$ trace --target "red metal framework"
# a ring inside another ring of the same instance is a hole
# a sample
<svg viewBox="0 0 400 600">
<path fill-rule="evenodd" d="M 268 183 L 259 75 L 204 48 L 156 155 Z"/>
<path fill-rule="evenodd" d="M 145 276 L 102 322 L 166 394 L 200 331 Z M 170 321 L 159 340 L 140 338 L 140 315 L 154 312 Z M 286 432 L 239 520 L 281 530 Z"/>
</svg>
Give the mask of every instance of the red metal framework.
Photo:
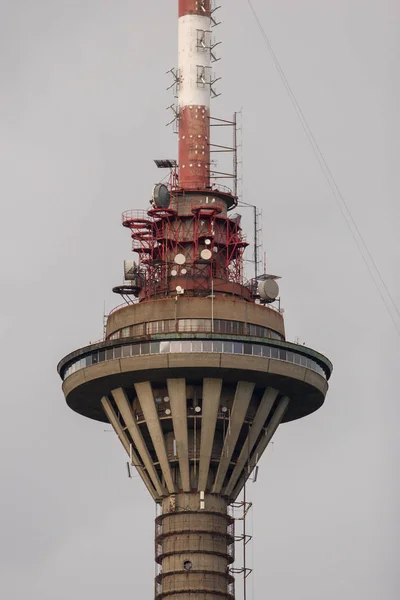
<svg viewBox="0 0 400 600">
<path fill-rule="evenodd" d="M 229 284 L 235 284 L 230 293 L 236 293 L 243 285 L 243 253 L 248 244 L 243 235 L 238 214 L 227 217 L 227 205 L 232 206 L 234 198 L 226 192 L 215 193 L 208 196 L 201 194 L 188 194 L 171 190 L 172 194 L 169 208 L 152 208 L 148 211 L 139 210 L 123 212 L 122 221 L 124 226 L 130 230 L 132 239 L 132 250 L 137 254 L 138 268 L 141 277 L 142 287 L 139 293 L 139 299 L 175 295 L 178 288 L 191 295 L 201 295 L 209 293 L 211 289 L 228 293 L 230 289 Z"/>
<path fill-rule="evenodd" d="M 195 169 L 191 173 L 191 184 L 186 186 L 182 164 L 177 165 L 175 161 L 156 161 L 158 167 L 170 169 L 167 187 L 168 193 L 164 193 L 163 202 L 159 207 L 154 196 L 151 210 L 137 210 L 124 212 L 122 220 L 124 226 L 130 230 L 132 239 L 132 249 L 137 258 L 137 276 L 134 287 L 131 282 L 113 289 L 118 293 L 132 294 L 142 300 L 175 295 L 180 292 L 189 295 L 232 294 L 250 300 L 252 296 L 251 288 L 244 285 L 243 254 L 248 244 L 242 232 L 239 215 L 230 215 L 229 210 L 237 206 L 237 165 L 236 114 L 233 121 L 215 119 L 214 127 L 234 127 L 234 146 L 213 145 L 213 152 L 231 152 L 234 157 L 233 173 L 210 171 L 212 179 L 229 178 L 233 179 L 234 191 L 210 178 L 193 179 Z"/>
</svg>

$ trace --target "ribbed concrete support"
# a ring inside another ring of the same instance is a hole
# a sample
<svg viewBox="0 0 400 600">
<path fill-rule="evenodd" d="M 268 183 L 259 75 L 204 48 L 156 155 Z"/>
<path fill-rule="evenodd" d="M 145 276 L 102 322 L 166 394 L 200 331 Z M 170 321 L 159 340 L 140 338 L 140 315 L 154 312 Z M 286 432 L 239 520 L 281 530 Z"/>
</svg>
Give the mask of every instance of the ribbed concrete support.
<svg viewBox="0 0 400 600">
<path fill-rule="evenodd" d="M 222 386 L 222 379 L 215 379 L 205 378 L 203 382 L 203 394 L 202 417 L 202 423 L 207 423 L 206 427 L 202 426 L 201 431 L 200 456 L 198 486 L 198 490 L 202 491 L 206 490 L 208 478 L 211 455 L 213 446 L 219 406 L 220 406 L 220 401 Z"/>
<path fill-rule="evenodd" d="M 112 391 L 112 395 L 115 401 L 121 415 L 125 423 L 125 426 L 130 434 L 133 442 L 157 492 L 160 497 L 166 494 L 166 491 L 159 478 L 146 444 L 139 427 L 137 423 L 125 392 L 121 387 Z"/>
<path fill-rule="evenodd" d="M 135 387 L 144 416 L 146 420 L 148 429 L 159 461 L 168 491 L 171 494 L 175 493 L 175 487 L 173 482 L 171 468 L 168 460 L 163 432 L 161 426 L 154 402 L 154 398 L 152 388 L 150 382 L 135 383 Z"/>
<path fill-rule="evenodd" d="M 156 519 L 156 560 L 162 567 L 161 573 L 156 579 L 156 599 L 168 597 L 169 600 L 205 599 L 210 600 L 232 599 L 234 594 L 233 578 L 227 570 L 234 559 L 234 538 L 233 519 L 227 515 L 227 501 L 220 496 L 205 494 L 204 509 L 200 508 L 200 493 L 178 494 L 178 495 L 164 499 L 162 506 L 163 514 Z"/>
<path fill-rule="evenodd" d="M 267 388 L 264 393 L 254 420 L 250 428 L 248 435 L 238 459 L 234 470 L 224 492 L 228 495 L 231 494 L 248 460 L 260 434 L 272 409 L 278 395 L 278 390 L 271 388 Z"/>
<path fill-rule="evenodd" d="M 247 479 L 256 465 L 258 460 L 265 450 L 282 420 L 287 409 L 290 401 L 288 397 L 283 397 L 280 401 L 269 423 L 264 436 L 263 435 L 257 446 L 249 465 L 248 473 L 243 472 L 243 477 Z M 233 493 L 234 498 L 238 495 L 243 485 L 243 481 L 240 480 Z"/>
<path fill-rule="evenodd" d="M 131 454 L 134 464 L 138 472 L 154 500 L 157 498 L 157 494 L 147 473 L 140 465 L 140 460 L 138 456 L 131 447 L 130 442 L 119 422 L 118 418 L 108 398 L 103 397 L 101 401 L 105 412 L 110 422 L 128 455 Z"/>
<path fill-rule="evenodd" d="M 167 496 L 174 499 L 176 493 L 200 492 L 223 496 L 231 501 L 237 498 L 244 483 L 264 451 L 282 420 L 290 400 L 284 396 L 278 401 L 280 391 L 268 387 L 264 389 L 261 396 L 255 390 L 255 382 L 239 381 L 235 387 L 218 378 L 204 378 L 202 386 L 188 383 L 185 378 L 169 378 L 155 386 L 148 382 L 135 383 L 137 398 L 130 401 L 128 389 L 116 388 L 102 402 L 106 415 L 120 438 L 127 453 L 133 455 L 135 464 L 143 465 L 141 475 L 151 487 L 152 496 L 159 501 Z"/>
<path fill-rule="evenodd" d="M 237 385 L 233 405 L 229 419 L 229 426 L 225 441 L 215 481 L 212 492 L 217 494 L 221 492 L 225 476 L 239 435 L 244 422 L 248 407 L 254 390 L 255 384 L 250 382 L 239 381 Z"/>
<path fill-rule="evenodd" d="M 182 488 L 184 492 L 190 492 L 190 487 L 189 453 L 188 442 L 187 411 L 186 386 L 185 379 L 168 379 L 167 383 L 173 422 L 174 433 L 176 444 L 180 470 Z"/>
</svg>

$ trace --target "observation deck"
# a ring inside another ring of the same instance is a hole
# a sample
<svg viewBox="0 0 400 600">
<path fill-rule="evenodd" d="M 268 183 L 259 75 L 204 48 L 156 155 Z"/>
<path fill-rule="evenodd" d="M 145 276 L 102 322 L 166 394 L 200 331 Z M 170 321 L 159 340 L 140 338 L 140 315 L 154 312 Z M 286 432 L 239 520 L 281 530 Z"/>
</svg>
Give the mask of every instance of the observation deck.
<svg viewBox="0 0 400 600">
<path fill-rule="evenodd" d="M 80 349 L 65 357 L 58 367 L 68 405 L 77 412 L 95 420 L 111 422 L 127 452 L 135 451 L 138 469 L 153 497 L 157 501 L 177 490 L 191 491 L 194 487 L 225 496 L 231 501 L 236 498 L 248 474 L 242 471 L 246 462 L 254 467 L 279 424 L 301 418 L 315 411 L 323 404 L 332 368 L 331 362 L 315 350 L 285 341 L 282 315 L 269 308 L 228 299 L 214 301 L 214 317 L 210 319 L 210 299 L 179 298 L 140 303 L 112 313 L 109 318 L 106 340 Z M 186 449 L 174 457 L 174 446 Z"/>
</svg>

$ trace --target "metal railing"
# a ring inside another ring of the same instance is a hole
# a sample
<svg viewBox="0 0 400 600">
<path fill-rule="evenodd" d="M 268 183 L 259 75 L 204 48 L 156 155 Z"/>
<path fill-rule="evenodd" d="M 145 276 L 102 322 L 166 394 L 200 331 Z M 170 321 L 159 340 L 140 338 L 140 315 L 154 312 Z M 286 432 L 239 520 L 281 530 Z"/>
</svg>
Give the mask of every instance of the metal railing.
<svg viewBox="0 0 400 600">
<path fill-rule="evenodd" d="M 233 196 L 233 192 L 231 188 L 217 182 L 213 182 L 208 185 L 201 184 L 195 185 L 197 184 L 192 184 L 190 188 L 184 190 L 178 186 L 175 186 L 170 189 L 172 193 L 176 192 L 180 192 L 184 191 L 188 193 L 195 191 L 203 191 L 211 193 L 214 191 L 219 192 Z"/>
<path fill-rule="evenodd" d="M 134 221 L 136 220 L 144 223 L 146 222 L 150 222 L 153 220 L 149 216 L 147 211 L 142 209 L 133 209 L 131 210 L 127 210 L 122 213 L 122 223 L 125 223 L 127 221 Z"/>
<path fill-rule="evenodd" d="M 81 369 L 109 360 L 117 360 L 131 356 L 135 357 L 171 353 L 218 353 L 254 356 L 279 360 L 295 364 L 309 369 L 329 380 L 330 370 L 327 364 L 323 367 L 320 362 L 307 355 L 307 348 L 300 346 L 300 353 L 293 348 L 277 346 L 267 340 L 263 343 L 244 342 L 235 340 L 217 340 L 213 339 L 201 340 L 184 340 L 177 339 L 165 341 L 139 342 L 129 344 L 118 344 L 97 349 L 89 353 L 85 353 L 83 357 L 77 356 L 63 367 L 62 374 L 63 379 Z"/>
</svg>

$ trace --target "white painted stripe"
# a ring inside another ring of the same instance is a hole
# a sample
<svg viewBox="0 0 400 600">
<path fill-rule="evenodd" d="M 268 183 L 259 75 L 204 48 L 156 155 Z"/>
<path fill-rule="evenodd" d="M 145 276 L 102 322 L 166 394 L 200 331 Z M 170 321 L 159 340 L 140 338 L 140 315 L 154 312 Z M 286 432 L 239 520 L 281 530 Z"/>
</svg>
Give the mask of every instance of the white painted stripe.
<svg viewBox="0 0 400 600">
<path fill-rule="evenodd" d="M 196 105 L 210 107 L 210 98 L 211 96 L 210 85 L 206 84 L 203 86 L 199 85 L 198 78 L 204 69 L 206 83 L 210 82 L 211 74 L 211 56 L 209 48 L 211 43 L 211 20 L 208 16 L 194 15 L 186 15 L 179 18 L 178 23 L 178 65 L 180 81 L 179 88 L 179 97 L 178 101 L 179 107 Z M 199 48 L 199 38 L 204 34 L 204 41 L 206 48 Z"/>
</svg>

